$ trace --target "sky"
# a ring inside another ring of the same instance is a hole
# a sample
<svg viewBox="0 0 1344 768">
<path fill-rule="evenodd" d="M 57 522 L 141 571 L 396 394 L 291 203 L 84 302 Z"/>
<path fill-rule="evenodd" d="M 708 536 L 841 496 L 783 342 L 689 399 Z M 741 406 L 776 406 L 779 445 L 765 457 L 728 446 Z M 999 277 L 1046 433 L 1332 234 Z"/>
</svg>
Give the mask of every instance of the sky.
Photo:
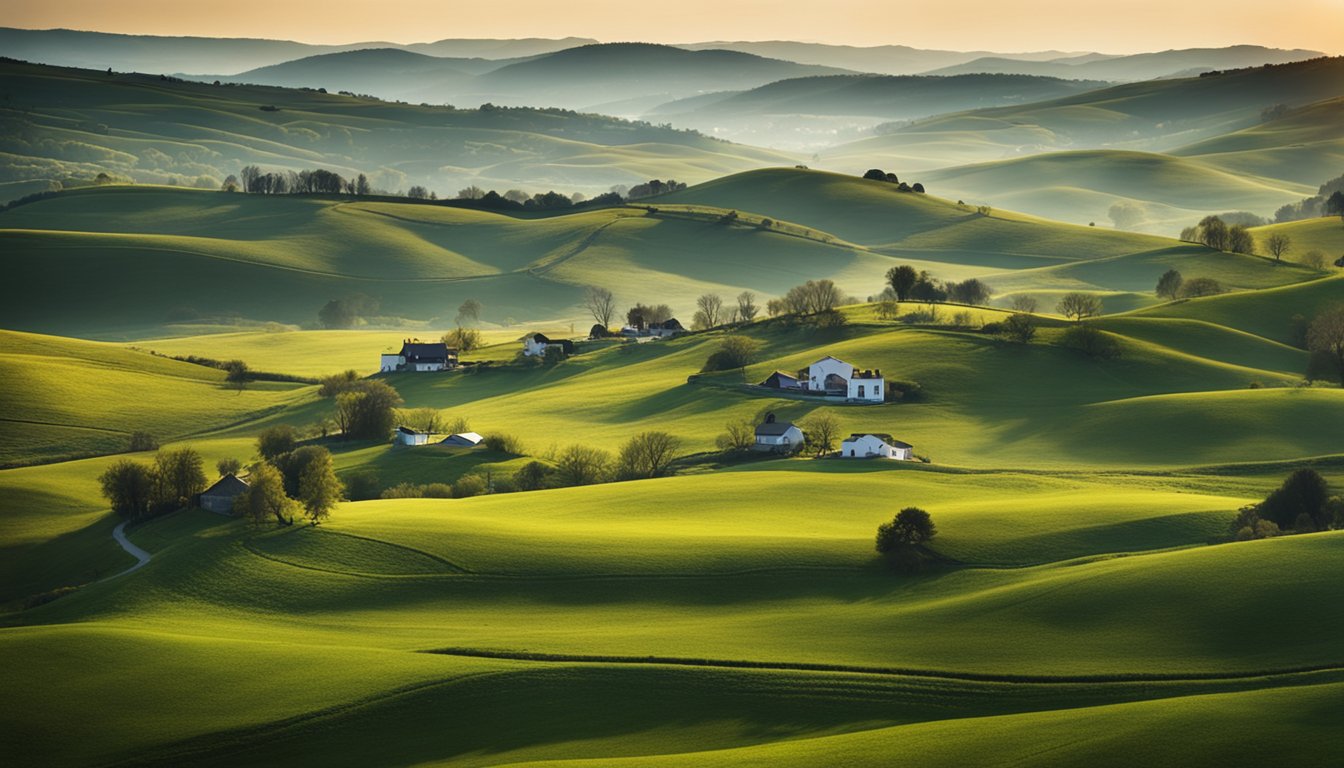
<svg viewBox="0 0 1344 768">
<path fill-rule="evenodd" d="M 367 41 L 424 42 L 447 38 L 587 37 L 600 40 L 678 43 L 717 40 L 792 40 L 864 46 L 898 44 L 922 48 L 1014 52 L 1040 50 L 1089 51 L 1120 53 L 1242 44 L 1311 49 L 1344 55 L 1344 0 L 1112 0 L 1093 4 L 1076 0 L 958 0 L 951 2 L 896 0 L 683 0 L 647 3 L 618 0 L 322 0 L 4 0 L 0 9 L 0 27 L 67 28 L 139 34 L 277 38 L 329 44 Z"/>
</svg>

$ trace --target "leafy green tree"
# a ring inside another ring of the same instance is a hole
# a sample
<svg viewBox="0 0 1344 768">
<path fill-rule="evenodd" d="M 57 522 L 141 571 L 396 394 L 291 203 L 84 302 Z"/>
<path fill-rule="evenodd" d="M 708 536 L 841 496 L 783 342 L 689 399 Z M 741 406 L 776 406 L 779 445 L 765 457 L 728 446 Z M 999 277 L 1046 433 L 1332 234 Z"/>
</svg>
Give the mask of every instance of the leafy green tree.
<svg viewBox="0 0 1344 768">
<path fill-rule="evenodd" d="M 314 450 L 311 459 L 304 464 L 299 476 L 297 500 L 303 505 L 305 515 L 312 525 L 317 525 L 328 518 L 331 511 L 342 498 L 343 486 L 335 474 L 331 454 L 325 448 L 313 446 L 300 451 Z"/>
<path fill-rule="evenodd" d="M 293 451 L 297 445 L 298 435 L 294 427 L 287 424 L 280 424 L 268 428 L 262 431 L 257 440 L 257 450 L 260 457 L 268 462 L 273 461 L 279 456 Z"/>
<path fill-rule="evenodd" d="M 1314 318 L 1307 332 L 1306 339 L 1308 350 L 1333 359 L 1341 384 L 1344 384 L 1344 305 L 1337 305 L 1323 311 Z"/>
<path fill-rule="evenodd" d="M 336 396 L 336 421 L 343 434 L 349 438 L 365 440 L 386 440 L 395 425 L 395 409 L 404 403 L 399 394 L 386 382 L 375 380 L 365 380 L 355 389 Z"/>
<path fill-rule="evenodd" d="M 475 350 L 482 346 L 483 340 L 481 332 L 476 329 L 459 326 L 442 336 L 441 341 L 451 349 L 455 349 L 460 353 L 467 353 Z"/>
<path fill-rule="evenodd" d="M 1230 227 L 1228 231 L 1228 241 L 1227 250 L 1234 253 L 1251 254 L 1254 252 L 1255 241 L 1247 226 L 1243 224 L 1235 224 Z"/>
<path fill-rule="evenodd" d="M 1196 298 L 1204 296 L 1216 295 L 1223 292 L 1223 287 L 1218 280 L 1208 277 L 1196 277 L 1182 282 L 1179 291 L 1180 298 Z"/>
<path fill-rule="evenodd" d="M 459 306 L 456 321 L 459 326 L 480 321 L 480 314 L 483 308 L 482 303 L 473 298 L 468 298 Z"/>
<path fill-rule="evenodd" d="M 232 360 L 224 363 L 223 367 L 226 373 L 226 383 L 240 392 L 246 388 L 247 384 L 251 378 L 250 372 L 246 363 L 240 360 Z"/>
<path fill-rule="evenodd" d="M 540 490 L 548 487 L 554 470 L 543 462 L 533 460 L 527 463 L 516 471 L 513 478 L 515 487 L 521 491 L 529 491 Z"/>
<path fill-rule="evenodd" d="M 759 353 L 759 343 L 749 337 L 734 334 L 725 336 L 721 339 L 719 348 L 708 357 L 702 369 L 705 372 L 721 371 L 742 368 L 754 362 Z"/>
<path fill-rule="evenodd" d="M 131 520 L 139 520 L 147 515 L 155 492 L 156 480 L 152 469 L 144 464 L 127 459 L 121 459 L 109 466 L 99 477 L 99 481 L 102 493 L 115 513 Z"/>
<path fill-rule="evenodd" d="M 1229 242 L 1229 234 L 1227 224 L 1218 216 L 1208 216 L 1201 220 L 1198 226 L 1198 240 L 1211 248 L 1222 251 L 1227 250 Z"/>
<path fill-rule="evenodd" d="M 170 505 L 176 508 L 190 504 L 194 496 L 198 494 L 206 488 L 207 480 L 201 455 L 193 448 L 185 447 L 178 449 L 161 449 L 155 457 L 155 473 L 159 482 L 159 498 L 155 500 L 166 506 Z"/>
<path fill-rule="evenodd" d="M 888 554 L 902 547 L 921 546 L 936 536 L 936 527 L 927 511 L 916 507 L 906 507 L 898 512 L 892 521 L 880 524 L 877 532 L 875 546 L 879 553 Z"/>
<path fill-rule="evenodd" d="M 241 461 L 235 458 L 226 458 L 218 461 L 216 467 L 218 472 L 221 477 L 231 474 L 237 476 L 242 470 L 242 465 Z"/>
<path fill-rule="evenodd" d="M 887 283 L 895 294 L 898 301 L 905 301 L 909 299 L 911 290 L 918 279 L 919 274 L 911 265 L 897 265 L 888 270 L 886 274 Z"/>
<path fill-rule="evenodd" d="M 452 498 L 468 498 L 485 494 L 488 490 L 488 482 L 477 473 L 469 473 L 460 477 L 452 486 Z"/>
<path fill-rule="evenodd" d="M 1326 529 L 1332 522 L 1330 512 L 1327 508 L 1327 502 L 1330 496 L 1328 483 L 1318 471 L 1305 467 L 1294 472 L 1258 506 L 1258 513 L 1261 518 L 1272 521 L 1281 529 L 1299 528 L 1299 516 L 1306 515 L 1315 529 Z"/>
<path fill-rule="evenodd" d="M 283 480 L 278 469 L 268 463 L 260 463 L 249 476 L 249 488 L 235 499 L 234 510 L 250 521 L 259 525 L 273 519 L 280 525 L 292 525 L 295 502 L 286 495 Z"/>
<path fill-rule="evenodd" d="M 1160 277 L 1156 287 L 1156 295 L 1162 298 L 1173 299 L 1178 296 L 1183 280 L 1181 273 L 1174 269 L 1169 269 Z"/>
</svg>

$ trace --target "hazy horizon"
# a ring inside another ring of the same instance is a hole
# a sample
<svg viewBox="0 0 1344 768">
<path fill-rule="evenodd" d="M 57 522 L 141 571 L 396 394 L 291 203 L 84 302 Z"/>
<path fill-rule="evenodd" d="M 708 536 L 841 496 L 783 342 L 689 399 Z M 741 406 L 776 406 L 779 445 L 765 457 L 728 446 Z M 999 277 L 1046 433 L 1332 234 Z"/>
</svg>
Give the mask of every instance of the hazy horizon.
<svg viewBox="0 0 1344 768">
<path fill-rule="evenodd" d="M 1124 0 L 1101 17 L 1059 0 L 1026 0 L 1011 7 L 982 1 L 920 11 L 916 18 L 905 17 L 900 6 L 868 0 L 836 0 L 823 16 L 813 16 L 801 3 L 790 13 L 787 5 L 753 0 L 738 3 L 726 14 L 722 2 L 687 0 L 675 6 L 641 6 L 635 15 L 628 4 L 597 0 L 559 6 L 532 0 L 516 0 L 505 15 L 491 7 L 450 7 L 425 0 L 399 0 L 372 13 L 366 4 L 340 0 L 330 4 L 316 26 L 309 4 L 280 0 L 235 0 L 227 8 L 185 6 L 160 0 L 129 0 L 113 5 L 84 2 L 19 0 L 0 11 L 0 26 L 33 29 L 66 29 L 135 35 L 280 39 L 319 45 L 384 42 L 402 45 L 452 38 L 590 38 L 605 42 L 690 43 L 784 41 L 867 47 L 890 45 L 962 51 L 1028 52 L 1049 50 L 1125 54 L 1187 48 L 1210 48 L 1245 45 L 1344 53 L 1344 7 L 1330 0 L 1307 0 L 1284 7 L 1247 0 L 1174 4 L 1150 0 Z"/>
</svg>

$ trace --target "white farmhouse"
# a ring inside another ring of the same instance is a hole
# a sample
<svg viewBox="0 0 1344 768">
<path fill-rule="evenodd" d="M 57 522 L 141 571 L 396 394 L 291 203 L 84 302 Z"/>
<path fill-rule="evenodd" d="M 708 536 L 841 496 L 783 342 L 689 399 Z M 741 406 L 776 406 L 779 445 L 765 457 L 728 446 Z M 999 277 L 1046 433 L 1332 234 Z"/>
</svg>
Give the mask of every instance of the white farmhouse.
<svg viewBox="0 0 1344 768">
<path fill-rule="evenodd" d="M 847 400 L 861 402 L 880 403 L 884 401 L 885 391 L 885 382 L 880 370 L 858 370 L 853 365 L 832 356 L 826 356 L 811 365 L 800 374 L 804 389 L 811 393 L 844 396 Z"/>
<path fill-rule="evenodd" d="M 409 338 L 403 344 L 401 351 L 395 354 L 385 353 L 380 356 L 380 372 L 416 371 L 420 372 L 449 370 L 457 366 L 458 362 L 457 350 L 449 349 L 445 343 L 424 343 Z"/>
<path fill-rule="evenodd" d="M 882 433 L 855 433 L 841 442 L 841 457 L 846 458 L 880 458 L 898 460 L 913 460 L 913 448 L 910 444 L 894 439 L 891 435 Z"/>
<path fill-rule="evenodd" d="M 752 450 L 764 452 L 791 453 L 797 451 L 803 446 L 804 434 L 799 427 L 789 422 L 777 422 L 773 413 L 766 415 L 766 421 L 755 428 L 755 443 Z"/>
<path fill-rule="evenodd" d="M 567 356 L 574 353 L 574 343 L 567 339 L 561 339 L 553 340 L 540 333 L 530 333 L 523 338 L 523 355 L 529 357 L 536 357 L 543 356 L 549 347 L 557 347 Z"/>
</svg>

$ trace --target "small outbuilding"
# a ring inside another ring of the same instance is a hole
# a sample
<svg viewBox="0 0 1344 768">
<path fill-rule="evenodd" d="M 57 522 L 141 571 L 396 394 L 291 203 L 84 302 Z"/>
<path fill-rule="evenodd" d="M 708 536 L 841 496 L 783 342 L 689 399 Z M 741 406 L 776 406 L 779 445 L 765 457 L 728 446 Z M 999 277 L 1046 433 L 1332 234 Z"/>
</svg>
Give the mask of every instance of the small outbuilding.
<svg viewBox="0 0 1344 768">
<path fill-rule="evenodd" d="M 559 348 L 566 357 L 572 355 L 575 350 L 574 342 L 567 339 L 557 339 L 553 340 L 540 333 L 533 333 L 523 337 L 523 354 L 528 357 L 543 356 L 548 348 L 553 347 Z"/>
<path fill-rule="evenodd" d="M 441 441 L 441 444 L 460 447 L 474 448 L 480 446 L 483 442 L 483 436 L 474 432 L 465 432 L 463 433 L 453 434 Z"/>
<path fill-rule="evenodd" d="M 220 514 L 233 514 L 233 508 L 236 498 L 250 488 L 249 484 L 231 473 L 225 475 L 199 495 L 199 505 L 204 510 Z"/>
<path fill-rule="evenodd" d="M 665 321 L 648 324 L 646 331 L 647 334 L 654 337 L 669 337 L 684 333 L 687 331 L 679 322 L 676 318 L 672 318 Z"/>
<path fill-rule="evenodd" d="M 804 433 L 798 426 L 790 422 L 778 422 L 774 414 L 770 413 L 766 417 L 765 422 L 757 426 L 755 430 L 755 442 L 752 450 L 763 452 L 791 453 L 801 449 L 804 441 Z"/>
<path fill-rule="evenodd" d="M 417 430 L 403 426 L 399 426 L 396 431 L 394 442 L 399 445 L 406 445 L 410 446 L 425 445 L 429 442 L 429 433 Z"/>
<path fill-rule="evenodd" d="M 801 383 L 798 377 L 782 371 L 775 371 L 759 385 L 763 387 L 785 390 L 801 390 Z"/>
<path fill-rule="evenodd" d="M 841 457 L 846 458 L 878 458 L 898 460 L 913 460 L 913 448 L 910 444 L 894 439 L 891 435 L 883 433 L 855 433 L 841 442 Z"/>
</svg>

